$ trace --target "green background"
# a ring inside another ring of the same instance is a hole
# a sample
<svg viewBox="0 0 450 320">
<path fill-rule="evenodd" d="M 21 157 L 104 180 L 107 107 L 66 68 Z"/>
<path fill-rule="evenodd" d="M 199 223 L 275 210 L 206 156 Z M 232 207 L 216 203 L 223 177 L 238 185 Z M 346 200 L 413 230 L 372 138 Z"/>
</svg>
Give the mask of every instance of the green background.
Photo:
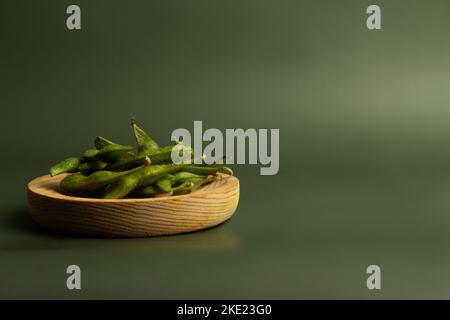
<svg viewBox="0 0 450 320">
<path fill-rule="evenodd" d="M 449 1 L 366 1 L 360 0 L 322 1 L 231 1 L 205 0 L 183 1 L 4 1 L 0 1 L 0 88 L 1 124 L 0 298 L 258 298 L 450 298 L 450 80 Z M 241 183 L 241 199 L 235 216 L 227 223 L 207 231 L 169 237 L 113 240 L 67 237 L 45 232 L 31 223 L 27 209 L 26 184 L 30 179 L 46 173 L 50 164 L 69 155 L 82 153 L 99 134 L 124 143 L 133 143 L 129 123 L 130 116 L 135 116 L 158 141 L 168 141 L 173 128 L 185 127 L 192 130 L 193 120 L 202 120 L 205 128 L 280 128 L 280 170 L 277 176 L 260 176 L 258 166 L 234 166 Z M 82 31 L 70 31 L 65 27 L 67 5 L 77 3 L 82 9 Z M 382 30 L 370 32 L 366 27 L 366 6 L 376 3 L 382 8 Z M 72 263 L 82 268 L 82 291 L 67 291 L 65 268 Z M 372 292 L 366 288 L 366 266 L 378 264 L 382 271 L 382 290 Z"/>
</svg>

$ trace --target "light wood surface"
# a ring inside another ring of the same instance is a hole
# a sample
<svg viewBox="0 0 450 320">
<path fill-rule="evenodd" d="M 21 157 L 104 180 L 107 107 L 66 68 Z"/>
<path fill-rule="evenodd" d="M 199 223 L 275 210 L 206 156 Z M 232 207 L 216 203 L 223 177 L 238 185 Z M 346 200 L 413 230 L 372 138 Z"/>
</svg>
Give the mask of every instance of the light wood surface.
<svg viewBox="0 0 450 320">
<path fill-rule="evenodd" d="M 61 194 L 58 190 L 59 183 L 65 175 L 51 177 L 47 175 L 32 180 L 28 185 L 28 203 L 33 220 L 39 224 L 53 230 L 65 233 L 104 237 L 137 237 L 165 235 L 189 232 L 211 227 L 219 224 L 230 218 L 236 210 L 239 199 L 239 180 L 233 176 L 221 174 L 212 182 L 187 195 L 171 196 L 155 198 L 123 199 L 98 199 L 74 197 Z"/>
</svg>

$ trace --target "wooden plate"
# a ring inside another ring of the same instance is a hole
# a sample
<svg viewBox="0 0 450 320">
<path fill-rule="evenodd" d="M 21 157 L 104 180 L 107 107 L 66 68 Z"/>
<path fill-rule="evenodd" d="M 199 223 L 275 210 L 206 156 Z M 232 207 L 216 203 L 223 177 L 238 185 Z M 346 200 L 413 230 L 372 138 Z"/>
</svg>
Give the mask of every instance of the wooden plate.
<svg viewBox="0 0 450 320">
<path fill-rule="evenodd" d="M 59 183 L 66 175 L 59 175 L 53 178 L 48 175 L 33 179 L 28 185 L 28 202 L 31 215 L 34 221 L 43 226 L 56 231 L 73 234 L 106 237 L 136 237 L 165 235 L 189 232 L 211 227 L 219 224 L 230 218 L 236 210 L 239 199 L 239 181 L 236 177 L 223 174 L 219 174 L 215 181 L 198 189 L 190 194 L 155 198 L 123 199 L 98 199 L 74 197 L 61 194 L 58 190 Z"/>
</svg>

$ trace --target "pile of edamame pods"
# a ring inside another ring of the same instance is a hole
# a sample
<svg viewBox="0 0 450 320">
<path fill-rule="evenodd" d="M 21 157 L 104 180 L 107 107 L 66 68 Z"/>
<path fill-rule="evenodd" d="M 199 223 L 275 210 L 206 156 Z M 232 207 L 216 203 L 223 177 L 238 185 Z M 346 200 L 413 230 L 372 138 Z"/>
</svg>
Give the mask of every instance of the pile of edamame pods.
<svg viewBox="0 0 450 320">
<path fill-rule="evenodd" d="M 203 185 L 213 181 L 217 173 L 234 174 L 230 168 L 216 164 L 209 165 L 203 164 L 198 165 L 189 163 L 173 163 L 171 155 L 174 148 L 178 142 L 162 147 L 145 132 L 136 122 L 133 117 L 131 122 L 134 135 L 138 146 L 137 152 L 133 152 L 133 147 L 115 143 L 101 136 L 96 137 L 94 144 L 96 146 L 85 151 L 82 157 L 70 157 L 52 166 L 49 174 L 53 176 L 64 173 L 73 173 L 65 177 L 60 183 L 60 191 L 65 194 L 84 197 L 114 199 L 118 199 L 126 197 L 147 197 L 177 195 L 189 193 Z"/>
</svg>

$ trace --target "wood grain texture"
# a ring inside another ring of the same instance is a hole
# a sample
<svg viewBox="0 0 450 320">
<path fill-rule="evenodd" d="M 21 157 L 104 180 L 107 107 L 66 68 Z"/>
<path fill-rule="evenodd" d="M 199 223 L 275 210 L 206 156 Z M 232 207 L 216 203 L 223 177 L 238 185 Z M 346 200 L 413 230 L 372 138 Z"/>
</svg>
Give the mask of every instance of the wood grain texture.
<svg viewBox="0 0 450 320">
<path fill-rule="evenodd" d="M 165 235 L 189 232 L 211 227 L 219 224 L 230 218 L 236 210 L 239 199 L 239 181 L 236 177 L 223 174 L 219 174 L 213 182 L 198 189 L 190 194 L 155 198 L 123 199 L 98 199 L 74 197 L 61 194 L 58 190 L 59 183 L 66 175 L 59 175 L 55 177 L 43 176 L 32 180 L 28 185 L 28 203 L 33 220 L 39 224 L 56 231 L 72 234 L 106 237 L 139 237 Z"/>
</svg>

